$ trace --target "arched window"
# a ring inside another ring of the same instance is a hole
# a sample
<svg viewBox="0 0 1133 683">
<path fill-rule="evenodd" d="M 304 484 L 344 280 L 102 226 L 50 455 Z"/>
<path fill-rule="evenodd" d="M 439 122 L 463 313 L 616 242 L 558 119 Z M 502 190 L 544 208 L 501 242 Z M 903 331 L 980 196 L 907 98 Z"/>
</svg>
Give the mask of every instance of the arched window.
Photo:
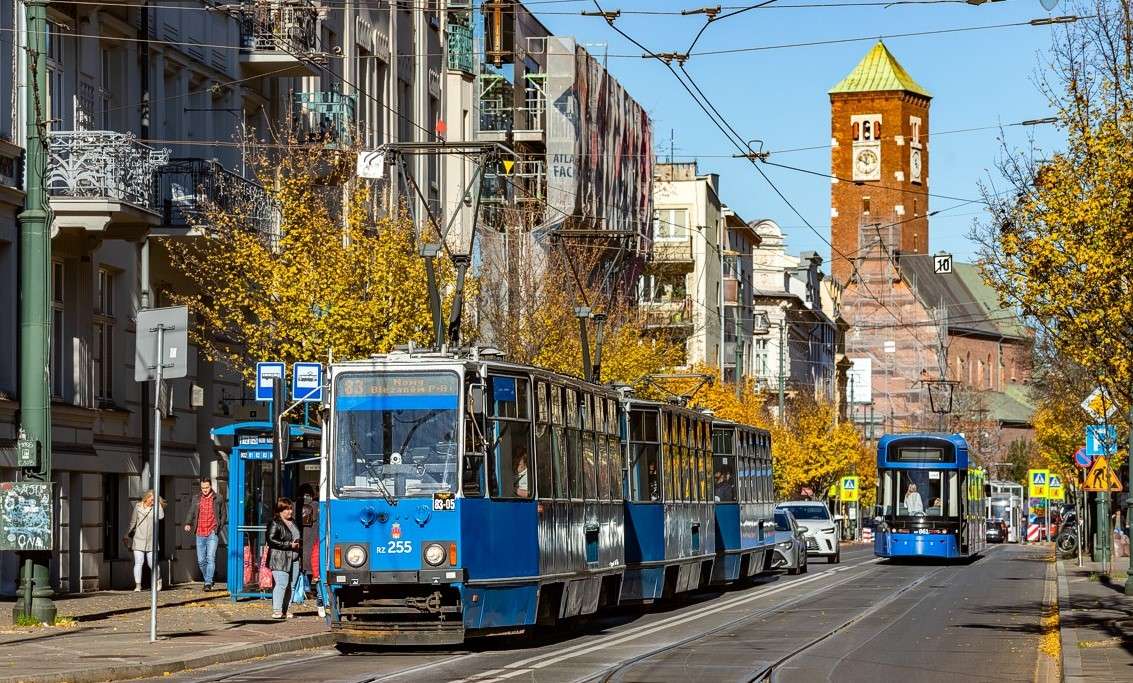
<svg viewBox="0 0 1133 683">
<path fill-rule="evenodd" d="M 873 135 L 875 140 L 881 140 L 882 136 L 882 130 L 881 121 L 879 120 L 874 122 L 873 127 Z"/>
<path fill-rule="evenodd" d="M 852 139 L 855 141 L 859 140 L 859 122 L 852 122 Z"/>
<path fill-rule="evenodd" d="M 871 140 L 871 124 L 868 120 L 863 122 L 862 126 L 863 136 L 864 140 Z"/>
</svg>

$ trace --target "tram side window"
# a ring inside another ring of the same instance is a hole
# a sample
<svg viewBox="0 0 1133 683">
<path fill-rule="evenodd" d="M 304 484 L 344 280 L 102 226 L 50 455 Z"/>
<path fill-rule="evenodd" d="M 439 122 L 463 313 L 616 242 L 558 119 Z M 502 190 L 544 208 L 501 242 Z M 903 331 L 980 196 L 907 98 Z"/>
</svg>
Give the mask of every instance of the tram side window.
<svg viewBox="0 0 1133 683">
<path fill-rule="evenodd" d="M 624 474 L 624 466 L 621 443 L 617 437 L 613 436 L 607 436 L 607 444 L 610 462 L 610 484 L 611 500 L 618 501 L 624 499 L 625 495 L 623 476 Z"/>
<path fill-rule="evenodd" d="M 538 382 L 536 386 L 536 447 L 535 462 L 537 474 L 537 490 L 540 498 L 554 498 L 552 431 L 548 401 L 548 385 L 544 382 Z"/>
<path fill-rule="evenodd" d="M 531 433 L 528 382 L 526 378 L 496 376 L 490 378 L 489 388 L 493 419 L 489 419 L 489 437 L 494 445 L 489 455 L 489 491 L 493 498 L 515 498 L 524 499 L 532 497 L 534 480 L 529 469 L 532 465 L 530 455 Z"/>
<path fill-rule="evenodd" d="M 582 406 L 582 437 L 583 443 L 582 454 L 584 496 L 585 500 L 595 500 L 597 496 L 596 481 L 595 482 L 597 468 L 596 464 L 597 456 L 593 430 L 592 397 L 588 394 L 584 394 Z"/>
<path fill-rule="evenodd" d="M 662 413 L 661 418 L 664 423 L 662 438 L 663 479 L 664 493 L 663 499 L 667 502 L 675 500 L 677 474 L 675 464 L 675 446 L 674 423 L 670 414 Z"/>
<path fill-rule="evenodd" d="M 464 425 L 465 453 L 462 465 L 462 490 L 464 497 L 483 497 L 485 488 L 485 470 L 484 454 L 487 449 L 487 436 L 483 413 L 470 413 L 465 414 Z"/>
<path fill-rule="evenodd" d="M 571 498 L 580 500 L 583 496 L 581 459 L 582 441 L 579 418 L 578 394 L 572 389 L 566 389 L 565 394 L 567 445 L 567 455 Z"/>
<path fill-rule="evenodd" d="M 628 413 L 629 439 L 630 444 L 629 449 L 629 499 L 633 501 L 661 501 L 661 466 L 658 455 L 658 416 L 657 412 L 633 411 Z"/>
<path fill-rule="evenodd" d="M 570 498 L 569 489 L 569 478 L 568 455 L 564 433 L 564 418 L 561 387 L 551 385 L 550 390 L 550 403 L 552 423 L 552 455 L 554 462 L 553 470 L 554 480 L 554 497 L 558 499 L 566 499 Z"/>
</svg>

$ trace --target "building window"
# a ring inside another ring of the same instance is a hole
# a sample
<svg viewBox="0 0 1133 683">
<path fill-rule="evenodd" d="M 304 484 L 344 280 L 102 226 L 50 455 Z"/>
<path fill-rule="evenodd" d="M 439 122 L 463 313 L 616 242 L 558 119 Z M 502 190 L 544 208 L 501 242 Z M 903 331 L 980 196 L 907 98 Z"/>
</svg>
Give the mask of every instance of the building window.
<svg viewBox="0 0 1133 683">
<path fill-rule="evenodd" d="M 862 197 L 862 211 L 863 215 L 870 215 L 871 209 L 871 197 Z"/>
<path fill-rule="evenodd" d="M 860 132 L 859 123 L 855 121 L 852 124 L 852 138 L 855 142 L 860 139 Z"/>
<path fill-rule="evenodd" d="M 52 264 L 52 294 L 51 373 L 52 394 L 54 398 L 61 399 L 65 398 L 65 365 L 66 351 L 64 323 L 64 263 L 55 260 Z"/>
<path fill-rule="evenodd" d="M 664 274 L 660 275 L 646 274 L 642 280 L 642 300 L 651 303 L 665 303 L 682 302 L 687 298 L 686 279 L 685 274 Z"/>
<path fill-rule="evenodd" d="M 876 120 L 873 125 L 873 139 L 880 141 L 882 137 L 881 120 Z"/>
<path fill-rule="evenodd" d="M 987 356 L 986 366 L 987 368 L 987 389 L 994 389 L 994 377 L 992 369 L 992 355 L 989 353 Z"/>
<path fill-rule="evenodd" d="M 50 119 L 47 123 L 49 129 L 56 130 L 67 128 L 64 89 L 64 49 L 61 30 L 60 26 L 52 22 L 47 22 L 46 39 L 47 93 L 47 109 Z"/>
<path fill-rule="evenodd" d="M 107 561 L 118 558 L 118 549 L 121 542 L 120 529 L 120 496 L 119 475 L 114 473 L 103 474 L 102 483 L 103 505 L 103 559 Z"/>
<path fill-rule="evenodd" d="M 94 315 L 92 348 L 92 361 L 96 399 L 107 400 L 113 397 L 112 387 L 113 383 L 114 292 L 115 276 L 113 272 L 106 269 L 99 269 Z"/>
<path fill-rule="evenodd" d="M 754 347 L 754 371 L 756 376 L 762 378 L 768 377 L 769 373 L 768 339 L 762 338 L 755 340 Z"/>
<path fill-rule="evenodd" d="M 689 220 L 689 210 L 684 208 L 676 208 L 674 209 L 657 209 L 654 218 L 654 239 L 660 241 L 669 241 L 686 240 L 690 239 Z"/>
</svg>

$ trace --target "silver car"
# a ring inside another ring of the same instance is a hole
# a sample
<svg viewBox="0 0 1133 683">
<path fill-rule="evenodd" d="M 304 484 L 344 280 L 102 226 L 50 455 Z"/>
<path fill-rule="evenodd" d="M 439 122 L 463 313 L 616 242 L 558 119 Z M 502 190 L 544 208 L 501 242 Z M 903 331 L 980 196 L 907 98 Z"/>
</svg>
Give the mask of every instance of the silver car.
<svg viewBox="0 0 1133 683">
<path fill-rule="evenodd" d="M 808 562 L 805 541 L 796 521 L 793 515 L 787 510 L 778 509 L 774 511 L 775 535 L 775 541 L 772 553 L 768 554 L 768 569 L 775 569 L 785 568 L 788 574 L 795 575 L 808 572 Z"/>
</svg>

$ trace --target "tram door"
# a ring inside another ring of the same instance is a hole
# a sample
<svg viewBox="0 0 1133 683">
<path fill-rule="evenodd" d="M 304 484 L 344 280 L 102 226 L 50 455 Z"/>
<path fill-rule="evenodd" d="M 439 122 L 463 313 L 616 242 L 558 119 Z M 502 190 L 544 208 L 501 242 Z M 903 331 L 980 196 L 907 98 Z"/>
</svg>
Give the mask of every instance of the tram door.
<svg viewBox="0 0 1133 683">
<path fill-rule="evenodd" d="M 959 546 L 960 553 L 965 554 L 969 553 L 969 538 L 970 534 L 969 521 L 970 512 L 969 495 L 969 474 L 964 470 L 959 471 L 960 485 L 958 486 L 960 499 L 959 504 Z"/>
<path fill-rule="evenodd" d="M 259 570 L 261 554 L 266 544 L 266 531 L 273 514 L 273 490 L 275 471 L 270 435 L 240 434 L 230 455 L 229 470 L 230 479 L 229 500 L 228 587 L 233 599 L 249 597 L 264 597 L 269 593 L 259 588 Z"/>
</svg>

